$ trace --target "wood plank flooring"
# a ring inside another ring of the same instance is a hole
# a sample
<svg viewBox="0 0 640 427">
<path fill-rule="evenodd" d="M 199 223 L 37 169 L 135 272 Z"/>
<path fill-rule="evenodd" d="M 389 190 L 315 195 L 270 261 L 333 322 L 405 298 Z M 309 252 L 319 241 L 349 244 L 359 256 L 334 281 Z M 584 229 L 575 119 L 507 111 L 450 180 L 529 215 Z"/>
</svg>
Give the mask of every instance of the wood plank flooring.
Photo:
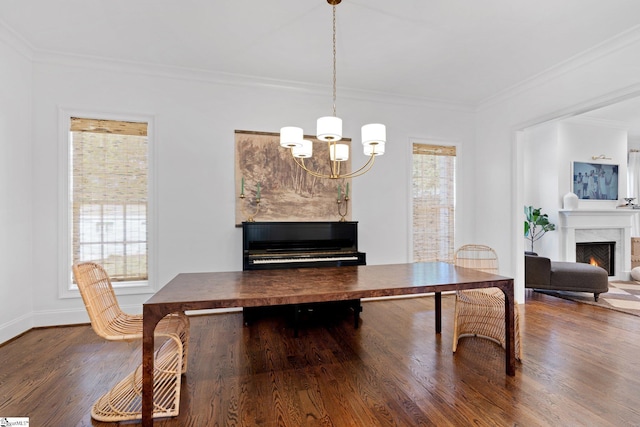
<svg viewBox="0 0 640 427">
<path fill-rule="evenodd" d="M 640 317 L 568 301 L 528 291 L 526 305 L 520 306 L 524 361 L 517 366 L 516 377 L 505 376 L 503 349 L 488 340 L 463 338 L 455 355 L 451 353 L 453 296 L 443 296 L 443 335 L 434 334 L 434 302 L 432 297 L 363 303 L 362 325 L 355 331 L 350 317 L 327 323 L 308 322 L 295 339 L 291 327 L 284 318 L 264 319 L 246 328 L 239 313 L 192 317 L 190 368 L 183 378 L 180 416 L 156 421 L 157 426 L 493 426 L 640 426 Z M 89 413 L 94 401 L 141 362 L 140 344 L 104 342 L 86 325 L 33 330 L 0 347 L 0 416 L 29 416 L 32 426 L 109 426 L 91 419 Z"/>
</svg>

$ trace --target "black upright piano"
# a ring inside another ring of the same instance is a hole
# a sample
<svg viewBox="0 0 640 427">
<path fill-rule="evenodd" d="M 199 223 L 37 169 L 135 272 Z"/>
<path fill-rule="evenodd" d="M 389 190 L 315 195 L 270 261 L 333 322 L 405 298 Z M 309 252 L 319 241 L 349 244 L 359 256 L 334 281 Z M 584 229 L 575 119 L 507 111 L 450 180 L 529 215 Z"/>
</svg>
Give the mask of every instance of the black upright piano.
<svg viewBox="0 0 640 427">
<path fill-rule="evenodd" d="M 330 267 L 366 265 L 366 254 L 358 251 L 358 222 L 243 222 L 243 270 L 254 270 L 317 267 Z M 360 299 L 343 302 L 315 304 L 302 304 L 293 306 L 295 332 L 297 336 L 299 315 L 312 311 L 327 312 L 346 306 L 354 311 L 354 324 L 357 329 L 361 309 Z M 244 323 L 248 323 L 256 317 L 258 310 L 244 307 Z"/>
</svg>

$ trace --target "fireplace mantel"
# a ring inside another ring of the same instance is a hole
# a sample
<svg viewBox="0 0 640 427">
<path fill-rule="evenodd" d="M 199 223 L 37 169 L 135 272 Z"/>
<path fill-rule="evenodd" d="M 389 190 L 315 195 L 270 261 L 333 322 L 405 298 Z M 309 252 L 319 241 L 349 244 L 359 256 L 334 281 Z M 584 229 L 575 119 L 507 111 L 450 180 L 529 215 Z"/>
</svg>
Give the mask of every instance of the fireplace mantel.
<svg viewBox="0 0 640 427">
<path fill-rule="evenodd" d="M 624 221 L 630 222 L 633 215 L 640 213 L 640 209 L 617 208 L 619 209 L 586 209 L 564 210 L 566 209 L 559 210 L 560 215 L 562 216 L 574 218 L 593 217 L 619 218 L 628 218 Z"/>
<path fill-rule="evenodd" d="M 561 254 L 562 261 L 575 262 L 576 258 L 576 243 L 606 241 L 616 241 L 615 256 L 615 276 L 610 276 L 610 280 L 629 280 L 631 267 L 631 230 L 634 215 L 639 214 L 640 210 L 622 208 L 618 209 L 593 209 L 559 210 Z"/>
</svg>

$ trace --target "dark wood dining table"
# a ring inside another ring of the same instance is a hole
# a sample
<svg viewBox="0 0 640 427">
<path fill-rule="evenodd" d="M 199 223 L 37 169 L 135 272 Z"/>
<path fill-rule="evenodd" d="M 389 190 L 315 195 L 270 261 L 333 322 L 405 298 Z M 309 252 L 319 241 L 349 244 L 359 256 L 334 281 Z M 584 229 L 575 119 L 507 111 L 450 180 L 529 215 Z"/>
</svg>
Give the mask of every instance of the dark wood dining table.
<svg viewBox="0 0 640 427">
<path fill-rule="evenodd" d="M 166 314 L 195 310 L 241 307 L 258 307 L 289 304 L 296 304 L 418 294 L 435 294 L 435 333 L 441 333 L 441 292 L 494 287 L 503 290 L 505 298 L 505 355 L 506 375 L 515 376 L 514 279 L 480 271 L 463 268 L 441 262 L 416 263 L 340 267 L 220 272 L 188 273 L 179 274 L 143 304 L 143 351 L 142 426 L 153 426 L 154 329 L 159 322 Z"/>
</svg>

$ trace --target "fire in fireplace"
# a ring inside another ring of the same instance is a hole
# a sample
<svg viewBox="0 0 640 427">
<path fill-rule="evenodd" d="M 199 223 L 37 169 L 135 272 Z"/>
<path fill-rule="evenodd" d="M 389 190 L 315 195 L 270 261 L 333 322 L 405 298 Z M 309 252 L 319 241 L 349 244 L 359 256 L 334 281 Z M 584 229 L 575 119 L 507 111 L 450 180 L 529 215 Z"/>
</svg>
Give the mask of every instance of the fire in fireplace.
<svg viewBox="0 0 640 427">
<path fill-rule="evenodd" d="M 615 242 L 611 241 L 612 242 L 590 242 L 576 243 L 576 261 L 598 266 L 603 268 L 607 271 L 609 276 L 615 276 Z"/>
</svg>

